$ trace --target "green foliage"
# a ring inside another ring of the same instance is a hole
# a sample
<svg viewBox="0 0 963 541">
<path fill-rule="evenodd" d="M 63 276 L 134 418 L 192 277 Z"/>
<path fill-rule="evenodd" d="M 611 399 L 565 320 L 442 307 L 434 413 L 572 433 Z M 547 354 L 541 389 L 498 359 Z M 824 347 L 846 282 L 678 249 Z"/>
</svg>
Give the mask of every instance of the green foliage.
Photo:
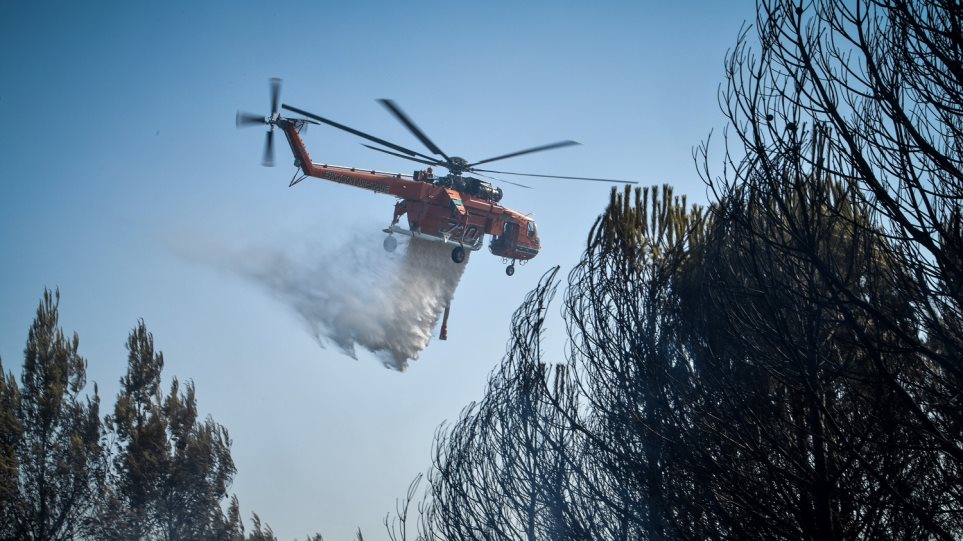
<svg viewBox="0 0 963 541">
<path fill-rule="evenodd" d="M 627 260 L 640 262 L 638 258 L 651 257 L 658 258 L 667 251 L 675 249 L 682 242 L 697 242 L 701 239 L 704 228 L 705 214 L 702 208 L 696 205 L 687 208 L 686 196 L 674 196 L 672 187 L 666 184 L 660 190 L 658 186 L 633 188 L 627 184 L 621 195 L 615 187 L 611 190 L 610 201 L 603 214 L 596 221 L 589 235 L 589 246 L 598 249 L 619 249 Z"/>
<path fill-rule="evenodd" d="M 261 519 L 256 513 L 252 513 L 252 523 L 253 529 L 246 539 L 248 541 L 277 541 L 277 540 L 270 526 L 266 524 L 262 525 Z"/>
<path fill-rule="evenodd" d="M 128 370 L 123 378 L 113 413 L 107 420 L 114 447 L 110 490 L 99 521 L 99 536 L 110 538 L 182 539 L 187 537 L 232 538 L 242 533 L 236 499 L 232 499 L 227 515 L 222 508 L 235 469 L 230 453 L 231 442 L 226 429 L 209 418 L 201 423 L 198 418 L 194 385 L 189 382 L 182 391 L 180 382 L 175 378 L 166 397 L 161 392 L 161 374 L 164 362 L 162 353 L 154 349 L 153 337 L 141 320 L 128 337 Z"/>
<path fill-rule="evenodd" d="M 92 398 L 80 396 L 86 385 L 86 361 L 78 354 L 79 340 L 76 334 L 69 340 L 58 325 L 59 290 L 56 294 L 46 290 L 28 335 L 19 391 L 10 375 L 5 377 L 0 391 L 0 422 L 4 423 L 3 442 L 3 496 L 5 500 L 0 537 L 38 540 L 71 538 L 80 534 L 91 513 L 90 503 L 98 499 L 105 483 L 106 461 L 96 385 Z"/>
<path fill-rule="evenodd" d="M 166 394 L 160 389 L 164 359 L 141 320 L 127 338 L 128 364 L 112 414 L 101 420 L 96 385 L 92 397 L 81 397 L 86 384 L 86 361 L 78 354 L 79 338 L 67 339 L 58 325 L 59 292 L 45 291 L 25 346 L 21 385 L 0 365 L 0 539 L 150 539 L 165 540 L 204 539 L 232 541 L 276 540 L 272 530 L 253 513 L 253 532 L 245 537 L 238 498 L 227 499 L 227 492 L 236 471 L 230 453 L 231 440 L 226 429 L 209 418 L 199 420 L 194 383 L 183 385 L 175 378 Z M 310 541 L 321 541 L 317 533 Z"/>
<path fill-rule="evenodd" d="M 19 408 L 19 389 L 12 373 L 5 373 L 3 369 L 2 360 L 0 360 L 0 531 L 5 533 L 13 531 L 17 516 L 17 509 L 19 502 L 19 461 L 17 451 L 23 430 L 16 413 Z"/>
</svg>

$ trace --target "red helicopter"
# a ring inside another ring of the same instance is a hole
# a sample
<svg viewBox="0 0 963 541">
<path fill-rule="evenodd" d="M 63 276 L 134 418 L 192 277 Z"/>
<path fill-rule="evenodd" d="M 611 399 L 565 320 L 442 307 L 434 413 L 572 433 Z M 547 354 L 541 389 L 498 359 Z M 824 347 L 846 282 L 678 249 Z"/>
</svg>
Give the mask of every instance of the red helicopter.
<svg viewBox="0 0 963 541">
<path fill-rule="evenodd" d="M 310 176 L 398 197 L 391 224 L 383 231 L 388 234 L 383 247 L 392 252 L 397 246 L 395 233 L 452 245 L 451 258 L 455 264 L 464 263 L 468 250 L 477 251 L 483 247 L 485 235 L 491 235 L 489 250 L 507 263 L 506 275 L 513 276 L 516 262 L 523 264 L 537 255 L 541 246 L 534 218 L 499 204 L 504 192 L 489 182 L 467 175 L 469 173 L 526 188 L 523 184 L 490 177 L 484 173 L 549 178 L 636 184 L 636 182 L 597 178 L 519 173 L 478 168 L 479 165 L 532 153 L 579 144 L 570 140 L 548 144 L 469 163 L 466 159 L 445 154 L 390 100 L 379 101 L 436 156 L 423 154 L 286 104 L 280 107 L 306 118 L 286 118 L 279 114 L 280 79 L 275 78 L 270 81 L 271 116 L 263 116 L 237 111 L 236 126 L 268 125 L 262 165 L 274 166 L 273 138 L 275 126 L 282 130 L 292 150 L 297 171 L 288 186 L 292 186 Z M 412 175 L 314 163 L 305 147 L 301 134 L 308 124 L 326 124 L 380 145 L 380 147 L 363 144 L 368 148 L 429 166 L 424 170 L 416 170 Z M 446 340 L 449 307 L 445 308 L 440 339 Z M 447 175 L 435 176 L 431 167 L 441 167 L 448 171 Z M 401 217 L 407 215 L 408 228 L 399 224 Z"/>
<path fill-rule="evenodd" d="M 610 179 L 519 173 L 477 168 L 481 164 L 537 152 L 579 144 L 569 140 L 539 146 L 470 163 L 463 158 L 445 154 L 390 100 L 379 101 L 438 158 L 414 151 L 287 104 L 280 107 L 307 118 L 284 118 L 278 112 L 281 79 L 270 80 L 271 115 L 266 117 L 237 111 L 236 126 L 268 125 L 262 165 L 273 166 L 273 137 L 275 126 L 283 131 L 294 155 L 297 171 L 289 186 L 294 185 L 309 176 L 357 187 L 397 197 L 391 225 L 384 230 L 388 235 L 384 242 L 385 249 L 392 252 L 397 245 L 394 233 L 453 245 L 451 257 L 456 264 L 464 262 L 468 250 L 477 251 L 483 247 L 485 234 L 492 235 L 489 250 L 507 262 L 506 275 L 513 276 L 516 261 L 524 263 L 537 255 L 541 247 L 535 221 L 529 216 L 500 205 L 504 191 L 483 180 L 465 174 L 472 173 L 489 178 L 485 173 L 563 179 L 637 184 L 633 182 Z M 365 144 L 368 148 L 426 165 L 428 169 L 415 171 L 412 175 L 313 163 L 300 135 L 308 123 L 329 125 L 386 147 L 381 148 Z M 432 166 L 447 169 L 448 175 L 434 176 Z M 408 220 L 407 228 L 398 223 L 405 214 Z M 510 181 L 491 179 L 526 188 L 530 187 Z"/>
</svg>

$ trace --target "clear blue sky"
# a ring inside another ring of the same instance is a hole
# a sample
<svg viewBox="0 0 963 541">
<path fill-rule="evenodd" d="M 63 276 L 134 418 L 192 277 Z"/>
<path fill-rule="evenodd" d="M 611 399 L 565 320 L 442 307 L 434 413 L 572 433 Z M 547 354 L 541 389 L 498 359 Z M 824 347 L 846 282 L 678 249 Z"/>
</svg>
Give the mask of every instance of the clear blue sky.
<svg viewBox="0 0 963 541">
<path fill-rule="evenodd" d="M 505 204 L 537 217 L 544 251 L 509 279 L 487 250 L 472 258 L 455 297 L 449 342 L 434 341 L 405 374 L 387 370 L 369 354 L 352 361 L 334 348 L 321 349 L 288 308 L 234 273 L 194 263 L 176 255 L 181 247 L 213 246 L 235 253 L 253 246 L 335 245 L 370 230 L 373 243 L 390 218 L 393 200 L 351 188 L 308 181 L 288 190 L 292 170 L 289 150 L 278 144 L 278 168 L 261 168 L 262 130 L 234 130 L 235 110 L 267 111 L 267 78 L 284 78 L 282 100 L 415 149 L 420 145 L 374 101 L 394 98 L 446 153 L 478 159 L 561 139 L 575 139 L 584 145 L 498 163 L 502 168 L 541 173 L 626 178 L 648 184 L 669 182 L 696 203 L 706 199 L 691 159 L 691 148 L 724 123 L 716 103 L 725 55 L 743 22 L 754 17 L 753 1 L 730 2 L 112 2 L 0 2 L 0 243 L 0 351 L 5 367 L 19 373 L 26 333 L 44 286 L 61 288 L 63 328 L 77 333 L 106 408 L 111 407 L 126 363 L 124 341 L 138 318 L 144 318 L 166 358 L 165 376 L 195 380 L 201 410 L 230 429 L 238 472 L 233 488 L 246 515 L 256 510 L 284 540 L 319 530 L 329 539 L 345 539 L 360 525 L 371 539 L 381 538 L 380 521 L 418 472 L 428 469 L 434 429 L 483 393 L 487 375 L 504 353 L 510 314 L 547 268 L 577 262 L 587 230 L 609 197 L 606 184 L 535 181 L 536 191 L 506 186 Z M 356 138 L 329 128 L 312 126 L 305 139 L 316 161 L 409 172 L 409 163 L 363 149 Z M 561 319 L 549 321 L 549 351 L 562 354 Z"/>
</svg>

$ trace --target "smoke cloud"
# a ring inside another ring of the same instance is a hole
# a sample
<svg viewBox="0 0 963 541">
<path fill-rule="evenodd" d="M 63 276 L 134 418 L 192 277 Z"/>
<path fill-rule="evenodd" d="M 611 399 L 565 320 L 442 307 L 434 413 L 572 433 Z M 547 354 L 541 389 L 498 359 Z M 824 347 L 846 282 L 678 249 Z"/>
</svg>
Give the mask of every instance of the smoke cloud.
<svg viewBox="0 0 963 541">
<path fill-rule="evenodd" d="M 356 348 L 360 347 L 376 354 L 385 366 L 403 372 L 428 344 L 441 315 L 453 296 L 467 263 L 455 264 L 450 257 L 452 246 L 416 239 L 400 240 L 396 252 L 388 253 L 383 250 L 380 237 L 358 234 L 340 247 L 305 246 L 301 251 L 260 246 L 216 262 L 261 287 L 297 314 L 323 347 L 332 342 L 346 354 L 356 359 Z"/>
</svg>

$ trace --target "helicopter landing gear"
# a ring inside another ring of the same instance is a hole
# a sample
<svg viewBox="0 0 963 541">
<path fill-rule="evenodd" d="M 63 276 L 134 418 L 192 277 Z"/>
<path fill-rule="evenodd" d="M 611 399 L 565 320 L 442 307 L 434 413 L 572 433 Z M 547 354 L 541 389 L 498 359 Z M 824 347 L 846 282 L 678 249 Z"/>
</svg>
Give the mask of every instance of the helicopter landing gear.
<svg viewBox="0 0 963 541">
<path fill-rule="evenodd" d="M 507 276 L 513 276 L 515 272 L 515 267 L 514 263 L 506 267 L 505 271 Z"/>
<path fill-rule="evenodd" d="M 466 256 L 466 252 L 462 246 L 457 246 L 452 250 L 451 257 L 453 262 L 457 264 L 461 264 L 465 260 Z"/>
<path fill-rule="evenodd" d="M 388 252 L 393 252 L 397 247 L 397 240 L 393 236 L 389 236 L 384 239 L 383 245 L 384 249 Z"/>
</svg>

